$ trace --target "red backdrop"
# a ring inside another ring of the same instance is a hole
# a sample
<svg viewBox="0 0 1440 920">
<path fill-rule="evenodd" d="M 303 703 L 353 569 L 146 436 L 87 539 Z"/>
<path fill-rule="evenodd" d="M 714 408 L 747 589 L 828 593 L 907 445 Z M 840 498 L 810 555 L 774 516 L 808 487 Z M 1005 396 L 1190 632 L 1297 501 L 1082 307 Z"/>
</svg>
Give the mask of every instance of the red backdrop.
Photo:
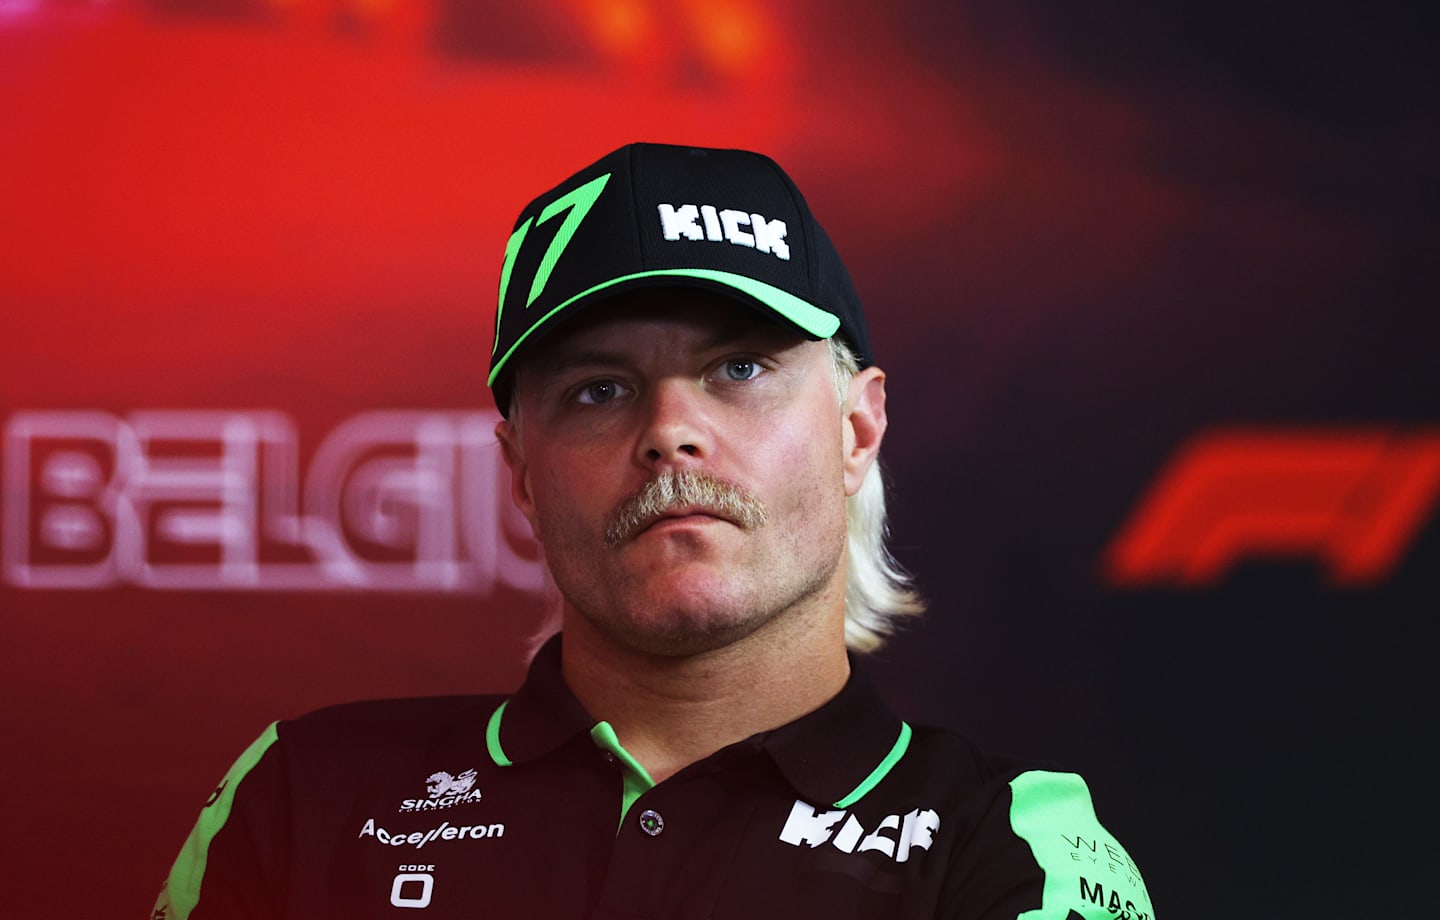
<svg viewBox="0 0 1440 920">
<path fill-rule="evenodd" d="M 891 379 L 895 426 L 888 448 L 899 550 L 935 603 L 928 626 L 898 640 L 876 667 L 901 707 L 1014 750 L 1064 761 L 1091 773 L 1113 830 L 1133 846 L 1166 918 L 1376 912 L 1415 902 L 1429 853 L 1413 814 L 1333 790 L 1357 782 L 1384 790 L 1387 773 L 1355 750 L 1384 750 L 1402 769 L 1419 756 L 1411 721 L 1435 697 L 1421 676 L 1436 602 L 1437 378 L 1424 240 L 1433 240 L 1433 129 L 1395 120 L 1436 81 L 1407 25 L 1341 8 L 1294 26 L 1235 8 L 1229 34 L 1192 15 L 1168 18 L 1098 6 L 1093 20 L 1021 4 L 550 0 L 509 11 L 458 2 L 60 2 L 0 0 L 0 420 L 5 426 L 0 468 L 0 715 L 7 917 L 140 915 L 218 775 L 267 721 L 347 698 L 505 689 L 517 682 L 537 619 L 535 551 L 499 484 L 485 375 L 499 257 L 515 212 L 539 190 L 619 144 L 638 139 L 762 148 L 788 166 L 851 264 Z M 1345 868 L 1357 881 L 1301 907 L 1316 867 Z M 1271 869 L 1213 878 L 1230 861 Z M 1297 819 L 1318 795 L 1330 817 Z"/>
</svg>

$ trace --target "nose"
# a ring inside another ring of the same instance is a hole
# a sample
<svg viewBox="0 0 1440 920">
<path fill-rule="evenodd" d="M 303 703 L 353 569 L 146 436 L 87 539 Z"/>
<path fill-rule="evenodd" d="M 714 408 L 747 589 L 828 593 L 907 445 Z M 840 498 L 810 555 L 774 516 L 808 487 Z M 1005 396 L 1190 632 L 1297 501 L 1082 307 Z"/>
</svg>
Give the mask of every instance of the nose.
<svg viewBox="0 0 1440 920">
<path fill-rule="evenodd" d="M 706 413 L 702 388 L 695 382 L 668 377 L 658 382 L 648 395 L 648 413 L 636 446 L 638 462 L 649 468 L 656 469 L 668 466 L 686 467 L 709 458 L 714 446 L 709 417 Z"/>
</svg>

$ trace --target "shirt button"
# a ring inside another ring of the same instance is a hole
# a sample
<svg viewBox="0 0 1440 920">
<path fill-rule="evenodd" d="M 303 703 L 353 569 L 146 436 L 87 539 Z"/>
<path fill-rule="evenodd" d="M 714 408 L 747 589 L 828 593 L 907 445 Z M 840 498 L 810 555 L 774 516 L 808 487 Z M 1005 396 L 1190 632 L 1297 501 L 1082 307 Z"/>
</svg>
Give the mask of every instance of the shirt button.
<svg viewBox="0 0 1440 920">
<path fill-rule="evenodd" d="M 648 809 L 641 813 L 639 817 L 639 826 L 646 834 L 652 837 L 658 836 L 664 830 L 664 821 L 662 816 L 658 812 Z"/>
</svg>

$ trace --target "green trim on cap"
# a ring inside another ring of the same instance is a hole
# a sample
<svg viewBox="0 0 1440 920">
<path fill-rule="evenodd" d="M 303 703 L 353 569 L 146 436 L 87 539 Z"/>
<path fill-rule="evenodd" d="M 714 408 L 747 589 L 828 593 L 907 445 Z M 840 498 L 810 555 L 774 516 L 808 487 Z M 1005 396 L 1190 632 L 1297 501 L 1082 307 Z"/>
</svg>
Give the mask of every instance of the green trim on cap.
<svg viewBox="0 0 1440 920">
<path fill-rule="evenodd" d="M 168 912 L 164 914 L 170 920 L 186 920 L 199 902 L 208 859 L 208 849 L 214 838 L 227 822 L 231 812 L 237 787 L 278 739 L 277 723 L 271 723 L 264 731 L 236 760 L 203 810 L 177 856 L 157 906 L 157 911 L 168 902 Z"/>
<path fill-rule="evenodd" d="M 508 704 L 508 699 L 499 705 L 489 718 L 485 732 L 487 750 L 492 760 L 497 766 L 506 767 L 511 766 L 512 762 L 506 755 L 501 746 L 499 732 L 504 712 Z"/>
<path fill-rule="evenodd" d="M 838 809 L 846 809 L 857 802 L 872 790 L 890 772 L 906 753 L 912 736 L 911 726 L 902 721 L 898 738 L 887 755 L 861 783 L 850 793 L 836 802 L 833 806 Z"/>
<path fill-rule="evenodd" d="M 840 318 L 784 290 L 743 275 L 710 269 L 689 269 L 666 269 L 629 274 L 598 284 L 567 299 L 536 320 L 515 342 L 494 366 L 486 383 L 492 387 L 509 360 L 530 335 L 546 324 L 557 314 L 581 299 L 619 284 L 642 279 L 669 278 L 703 280 L 727 286 L 760 302 L 807 333 L 821 339 L 828 339 L 839 330 Z"/>
<path fill-rule="evenodd" d="M 624 767 L 621 810 L 619 820 L 621 827 L 631 807 L 641 794 L 654 787 L 655 783 L 642 764 L 622 746 L 611 724 L 605 721 L 600 721 L 591 730 L 590 735 L 596 746 L 614 755 Z"/>
</svg>

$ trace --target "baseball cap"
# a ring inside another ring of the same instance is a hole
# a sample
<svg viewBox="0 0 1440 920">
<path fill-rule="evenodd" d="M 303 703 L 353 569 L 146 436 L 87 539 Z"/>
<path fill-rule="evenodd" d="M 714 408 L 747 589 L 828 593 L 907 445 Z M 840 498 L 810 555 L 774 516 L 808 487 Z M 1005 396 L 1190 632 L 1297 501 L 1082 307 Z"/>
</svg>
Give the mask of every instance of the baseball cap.
<svg viewBox="0 0 1440 920">
<path fill-rule="evenodd" d="M 712 290 L 752 306 L 763 315 L 815 341 L 839 335 L 848 342 L 863 368 L 872 362 L 868 333 L 859 299 L 841 259 L 790 177 L 771 158 L 750 151 L 636 143 L 617 149 L 530 202 L 520 213 L 505 250 L 499 287 L 495 339 L 488 381 L 500 412 L 508 414 L 515 368 L 526 352 L 554 328 L 618 294 L 645 287 L 682 286 Z"/>
</svg>

